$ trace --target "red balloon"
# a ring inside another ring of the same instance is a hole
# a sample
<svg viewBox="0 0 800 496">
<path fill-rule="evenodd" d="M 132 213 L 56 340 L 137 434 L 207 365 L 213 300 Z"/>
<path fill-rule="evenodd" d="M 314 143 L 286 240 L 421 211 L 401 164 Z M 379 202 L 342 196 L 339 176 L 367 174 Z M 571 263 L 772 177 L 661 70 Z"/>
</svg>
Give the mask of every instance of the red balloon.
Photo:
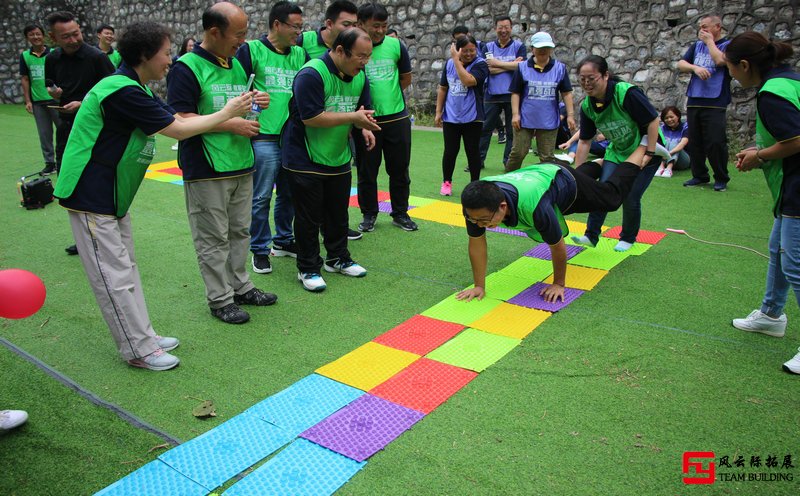
<svg viewBox="0 0 800 496">
<path fill-rule="evenodd" d="M 31 272 L 20 269 L 0 270 L 0 317 L 12 319 L 20 319 L 28 317 L 36 313 L 43 306 L 46 296 L 46 289 L 41 279 Z"/>
</svg>

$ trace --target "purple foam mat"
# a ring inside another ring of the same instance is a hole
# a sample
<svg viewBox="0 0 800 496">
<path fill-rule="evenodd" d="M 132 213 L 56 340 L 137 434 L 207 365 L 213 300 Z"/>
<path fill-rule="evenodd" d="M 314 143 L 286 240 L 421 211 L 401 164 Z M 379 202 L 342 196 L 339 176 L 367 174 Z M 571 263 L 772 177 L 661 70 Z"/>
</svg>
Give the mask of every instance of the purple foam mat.
<svg viewBox="0 0 800 496">
<path fill-rule="evenodd" d="M 392 208 L 391 201 L 384 201 L 378 203 L 378 208 L 379 212 L 384 213 L 391 214 L 392 212 Z M 418 207 L 412 205 L 408 205 L 408 210 L 411 210 Z"/>
<path fill-rule="evenodd" d="M 509 303 L 530 308 L 538 309 L 553 312 L 557 312 L 565 307 L 582 295 L 584 291 L 572 288 L 565 288 L 564 295 L 564 300 L 552 303 L 545 301 L 540 294 L 541 290 L 549 285 L 539 282 L 507 301 Z"/>
<path fill-rule="evenodd" d="M 422 418 L 424 414 L 372 395 L 366 394 L 300 435 L 302 437 L 359 462 L 365 460 L 383 448 Z"/>
<path fill-rule="evenodd" d="M 523 254 L 525 256 L 547 260 L 552 260 L 552 257 L 549 245 L 542 243 Z M 583 251 L 586 247 L 580 246 L 566 245 L 567 255 L 567 259 L 571 258 Z"/>
<path fill-rule="evenodd" d="M 506 234 L 524 237 L 528 237 L 527 234 L 522 231 L 500 227 L 493 228 L 487 228 L 488 231 L 496 232 Z"/>
</svg>

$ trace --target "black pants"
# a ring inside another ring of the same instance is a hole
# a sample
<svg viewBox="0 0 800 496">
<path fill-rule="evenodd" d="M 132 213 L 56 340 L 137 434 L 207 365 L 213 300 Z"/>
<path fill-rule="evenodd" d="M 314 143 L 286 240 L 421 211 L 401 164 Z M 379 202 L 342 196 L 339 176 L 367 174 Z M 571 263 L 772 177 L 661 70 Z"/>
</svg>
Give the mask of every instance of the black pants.
<svg viewBox="0 0 800 496">
<path fill-rule="evenodd" d="M 356 146 L 356 161 L 358 176 L 358 201 L 363 215 L 378 216 L 378 191 L 377 180 L 382 158 L 389 178 L 389 190 L 392 207 L 392 217 L 406 214 L 408 210 L 408 200 L 410 193 L 410 182 L 409 169 L 411 149 L 411 125 L 408 117 L 396 121 L 385 123 L 380 123 L 381 131 L 373 131 L 376 143 L 373 149 L 368 152 L 360 130 L 354 128 L 353 135 Z"/>
<path fill-rule="evenodd" d="M 309 273 L 320 273 L 323 261 L 320 255 L 319 232 L 322 230 L 326 252 L 326 260 L 349 259 L 350 255 L 347 247 L 348 221 L 348 206 L 350 193 L 351 173 L 336 175 L 326 175 L 295 172 L 287 170 L 294 208 L 295 208 L 294 231 L 297 250 L 297 267 L 300 272 Z"/>
<path fill-rule="evenodd" d="M 467 157 L 470 174 L 470 180 L 474 181 L 480 178 L 481 163 L 479 146 L 479 142 L 483 125 L 481 122 L 474 122 L 463 124 L 458 124 L 443 122 L 443 127 L 444 149 L 442 160 L 442 167 L 443 181 L 452 181 L 457 156 L 460 150 L 460 143 L 463 138 L 465 152 Z"/>
<path fill-rule="evenodd" d="M 728 148 L 726 130 L 726 109 L 722 108 L 688 107 L 687 120 L 689 129 L 687 150 L 690 157 L 692 176 L 697 179 L 709 181 L 709 173 L 706 163 L 706 158 L 711 166 L 715 182 L 727 183 L 730 179 L 727 166 L 728 158 Z"/>
<path fill-rule="evenodd" d="M 571 206 L 562 212 L 565 215 L 575 213 L 585 213 L 597 211 L 611 212 L 618 209 L 631 191 L 633 185 L 641 170 L 638 166 L 628 162 L 624 162 L 618 165 L 613 174 L 604 182 L 598 181 L 602 172 L 602 166 L 593 162 L 586 162 L 576 169 L 568 166 L 561 166 L 572 175 L 576 182 L 576 197 Z M 653 159 L 660 161 L 659 157 Z"/>
<path fill-rule="evenodd" d="M 74 115 L 70 114 L 63 114 L 62 112 L 60 122 L 56 128 L 56 146 L 55 150 L 56 154 L 56 167 L 58 173 L 60 169 L 66 145 L 74 123 Z"/>
</svg>

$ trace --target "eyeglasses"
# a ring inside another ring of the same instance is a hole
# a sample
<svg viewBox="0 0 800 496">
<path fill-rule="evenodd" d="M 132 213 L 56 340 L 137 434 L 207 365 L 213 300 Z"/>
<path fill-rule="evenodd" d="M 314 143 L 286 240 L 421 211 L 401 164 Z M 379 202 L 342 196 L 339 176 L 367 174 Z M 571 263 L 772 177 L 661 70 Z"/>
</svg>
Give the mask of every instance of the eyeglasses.
<svg viewBox="0 0 800 496">
<path fill-rule="evenodd" d="M 498 210 L 499 209 L 494 209 L 491 213 L 490 217 L 487 219 L 475 219 L 471 218 L 468 214 L 464 213 L 464 216 L 467 221 L 473 224 L 486 223 L 490 223 L 494 218 Z"/>
<path fill-rule="evenodd" d="M 278 21 L 281 23 L 287 26 L 296 32 L 301 32 L 303 31 L 303 27 L 302 25 L 298 25 L 290 24 L 286 22 L 282 21 Z"/>
<path fill-rule="evenodd" d="M 585 76 L 580 76 L 578 79 L 581 84 L 587 83 L 592 84 L 602 78 L 602 76 L 593 76 L 589 77 Z"/>
</svg>

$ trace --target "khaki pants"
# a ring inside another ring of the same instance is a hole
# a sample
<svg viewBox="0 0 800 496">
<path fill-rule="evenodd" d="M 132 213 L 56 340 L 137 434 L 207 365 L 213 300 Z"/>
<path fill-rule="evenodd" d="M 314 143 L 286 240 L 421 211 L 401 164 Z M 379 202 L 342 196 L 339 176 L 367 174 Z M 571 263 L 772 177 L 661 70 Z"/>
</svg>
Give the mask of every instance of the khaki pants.
<svg viewBox="0 0 800 496">
<path fill-rule="evenodd" d="M 233 295 L 245 293 L 253 288 L 246 265 L 249 251 L 253 184 L 252 173 L 239 176 L 213 180 L 192 181 L 184 183 L 185 200 L 190 227 L 201 275 L 205 284 L 207 301 L 210 308 L 214 309 L 221 308 L 233 302 Z"/>
<path fill-rule="evenodd" d="M 506 172 L 510 172 L 519 169 L 529 150 L 532 140 L 535 135 L 540 163 L 553 163 L 555 145 L 558 133 L 558 129 L 547 130 L 541 129 L 530 129 L 522 128 L 518 131 L 514 129 L 514 143 L 505 168 Z"/>
<path fill-rule="evenodd" d="M 70 222 L 81 261 L 103 316 L 110 330 L 119 352 L 126 361 L 147 356 L 158 349 L 156 333 L 151 324 L 143 294 L 140 276 L 134 254 L 130 218 L 127 214 L 119 219 L 113 216 L 69 211 Z"/>
</svg>

